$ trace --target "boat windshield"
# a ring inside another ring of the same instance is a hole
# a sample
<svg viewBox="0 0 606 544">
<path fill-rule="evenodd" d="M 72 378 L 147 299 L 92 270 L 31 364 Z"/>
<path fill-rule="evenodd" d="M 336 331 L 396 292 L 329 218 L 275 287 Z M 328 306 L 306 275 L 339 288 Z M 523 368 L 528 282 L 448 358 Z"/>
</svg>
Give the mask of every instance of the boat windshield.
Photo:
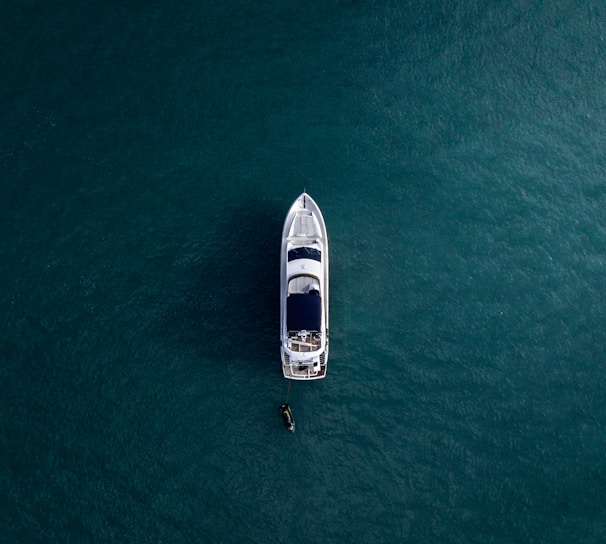
<svg viewBox="0 0 606 544">
<path fill-rule="evenodd" d="M 288 262 L 295 260 L 300 259 L 309 259 L 321 262 L 321 253 L 318 249 L 307 247 L 298 247 L 288 251 Z"/>
</svg>

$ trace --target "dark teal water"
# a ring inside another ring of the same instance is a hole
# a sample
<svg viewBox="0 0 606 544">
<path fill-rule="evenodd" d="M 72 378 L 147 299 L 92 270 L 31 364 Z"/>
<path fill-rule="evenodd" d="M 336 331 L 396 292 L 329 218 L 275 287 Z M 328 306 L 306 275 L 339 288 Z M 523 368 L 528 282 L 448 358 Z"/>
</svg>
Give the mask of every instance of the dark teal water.
<svg viewBox="0 0 606 544">
<path fill-rule="evenodd" d="M 1 173 L 0 304 L 0 538 L 1 542 L 260 543 L 601 543 L 606 541 L 606 354 L 604 350 L 606 241 L 606 6 L 598 1 L 337 1 L 305 2 L 11 2 L 4 6 L 0 26 L 0 169 Z M 281 226 L 288 207 L 305 187 L 322 208 L 331 240 L 331 357 L 326 381 L 293 385 L 289 398 L 298 426 L 294 436 L 284 431 L 278 409 L 288 390 L 280 371 L 278 337 L 278 263 Z"/>
</svg>

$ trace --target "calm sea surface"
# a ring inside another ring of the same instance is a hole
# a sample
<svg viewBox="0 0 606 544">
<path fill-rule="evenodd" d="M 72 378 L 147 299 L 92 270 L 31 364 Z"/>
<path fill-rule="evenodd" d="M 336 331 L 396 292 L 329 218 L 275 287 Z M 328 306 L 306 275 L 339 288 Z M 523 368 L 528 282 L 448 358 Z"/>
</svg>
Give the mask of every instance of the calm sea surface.
<svg viewBox="0 0 606 544">
<path fill-rule="evenodd" d="M 0 541 L 8 543 L 512 543 L 602 543 L 606 541 L 606 4 L 594 0 L 344 1 L 119 2 L 28 2 L 5 4 L 0 23 Z M 288 390 L 278 362 L 279 236 L 287 209 L 305 187 L 323 209 L 331 244 L 331 356 L 326 380 L 293 384 L 289 398 L 298 426 L 294 436 L 284 430 L 278 409 Z"/>
</svg>

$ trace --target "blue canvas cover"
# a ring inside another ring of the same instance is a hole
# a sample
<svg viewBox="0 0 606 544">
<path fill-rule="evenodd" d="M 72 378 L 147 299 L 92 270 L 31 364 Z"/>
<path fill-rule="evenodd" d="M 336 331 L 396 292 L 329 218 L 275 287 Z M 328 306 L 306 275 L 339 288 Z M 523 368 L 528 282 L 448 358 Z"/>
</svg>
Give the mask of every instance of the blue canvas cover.
<svg viewBox="0 0 606 544">
<path fill-rule="evenodd" d="M 294 331 L 306 330 L 310 331 L 319 331 L 321 327 L 321 297 L 317 294 L 291 294 L 287 299 L 287 331 Z"/>
<path fill-rule="evenodd" d="M 295 260 L 300 259 L 309 259 L 321 262 L 321 253 L 318 249 L 307 247 L 298 247 L 288 251 L 288 262 Z"/>
</svg>

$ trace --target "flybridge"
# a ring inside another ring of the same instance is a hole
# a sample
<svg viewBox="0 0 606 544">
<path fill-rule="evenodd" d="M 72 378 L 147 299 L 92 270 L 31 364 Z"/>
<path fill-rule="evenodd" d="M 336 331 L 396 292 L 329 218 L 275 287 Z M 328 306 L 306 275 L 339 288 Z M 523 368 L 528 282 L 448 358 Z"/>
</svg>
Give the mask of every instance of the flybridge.
<svg viewBox="0 0 606 544">
<path fill-rule="evenodd" d="M 287 329 L 294 332 L 305 331 L 320 331 L 322 322 L 322 301 L 319 294 L 292 294 L 287 299 Z"/>
</svg>

